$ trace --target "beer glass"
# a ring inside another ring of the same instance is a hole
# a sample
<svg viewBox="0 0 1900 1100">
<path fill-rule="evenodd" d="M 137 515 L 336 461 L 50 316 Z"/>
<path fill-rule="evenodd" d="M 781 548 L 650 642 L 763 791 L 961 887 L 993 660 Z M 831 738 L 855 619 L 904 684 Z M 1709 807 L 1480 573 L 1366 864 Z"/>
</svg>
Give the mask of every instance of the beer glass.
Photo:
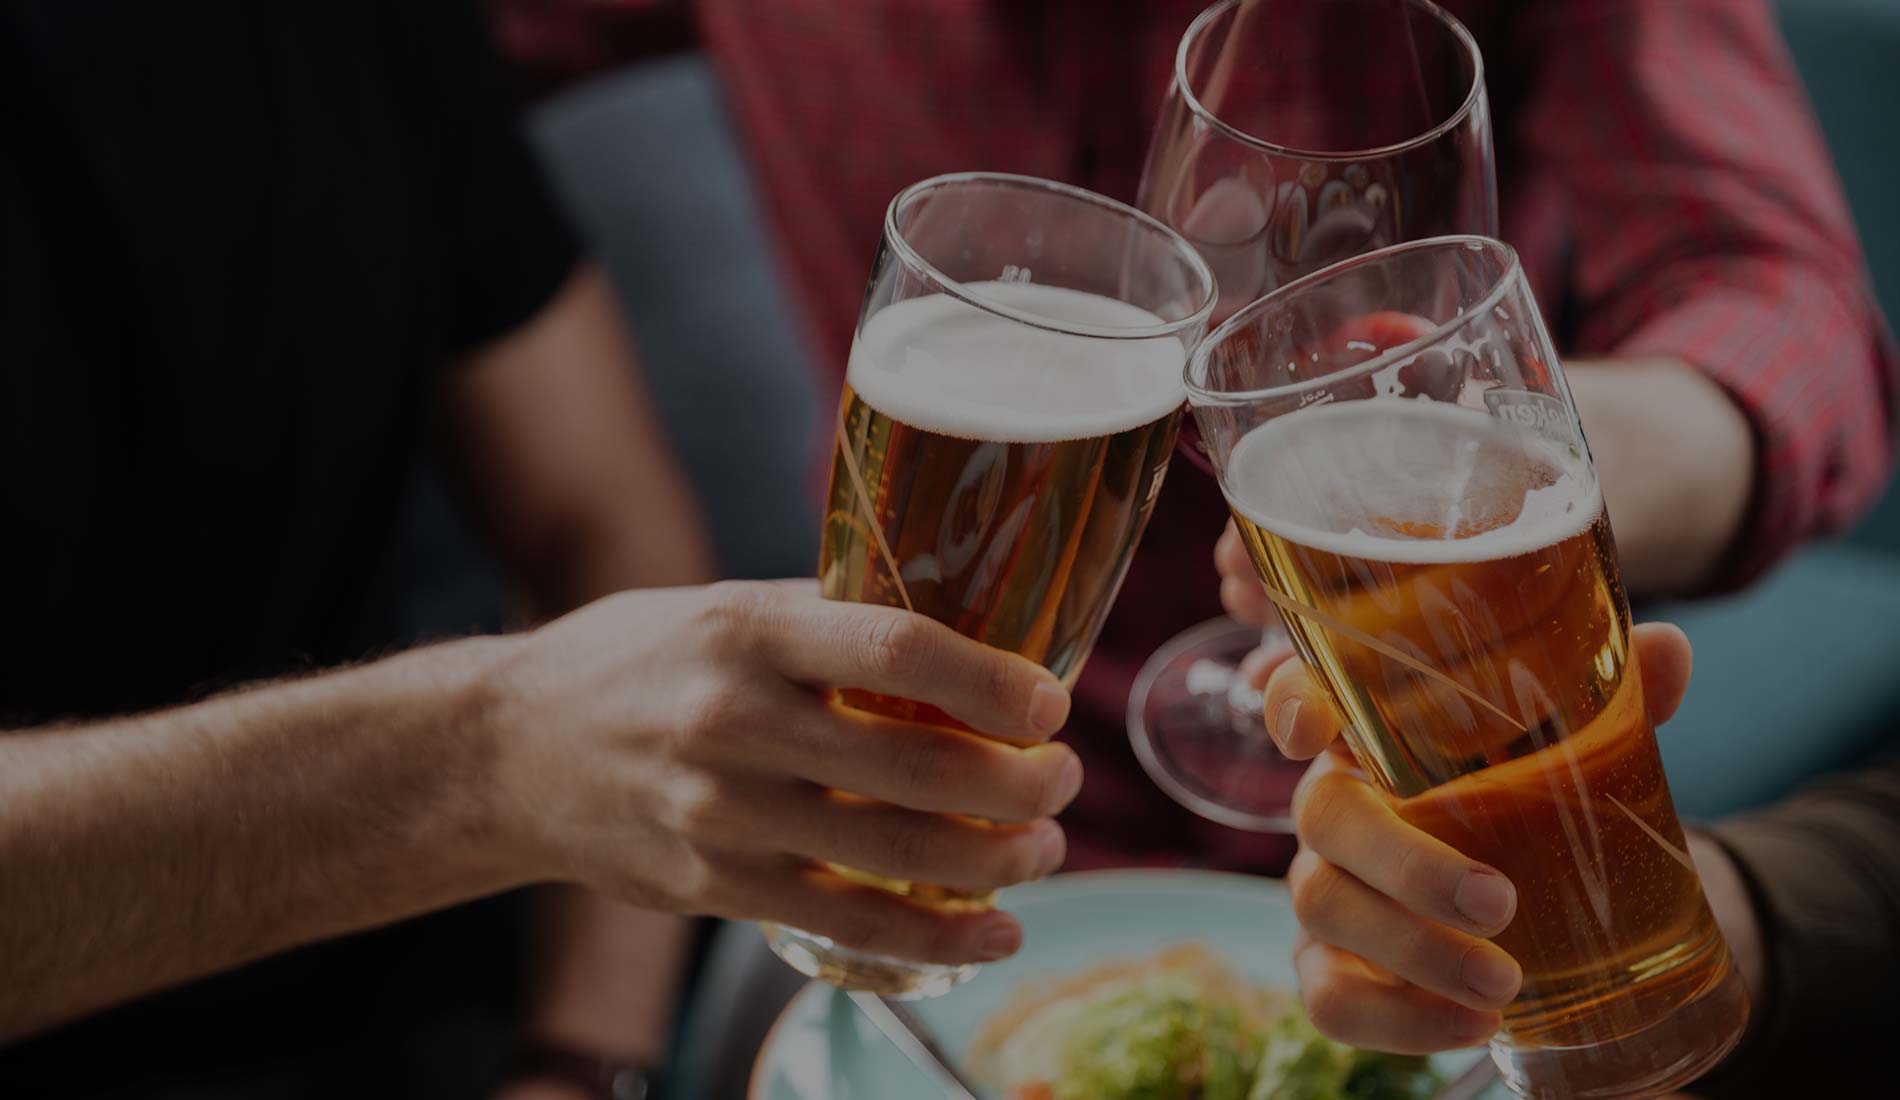
<svg viewBox="0 0 1900 1100">
<path fill-rule="evenodd" d="M 1075 682 L 1121 582 L 1171 456 L 1184 403 L 1183 365 L 1206 326 L 1216 294 L 1211 273 L 1192 247 L 1158 221 L 1130 207 L 1071 186 L 1019 176 L 971 173 L 938 177 L 911 186 L 891 202 L 850 356 L 838 419 L 818 569 L 825 597 L 903 607 L 949 625 L 967 636 L 1041 662 L 1066 684 Z M 775 950 L 796 969 L 840 985 L 896 996 L 934 996 L 974 971 L 868 956 L 804 932 L 776 927 L 766 930 Z M 892 718 L 961 729 L 947 714 L 911 701 L 846 691 L 834 703 Z M 988 905 L 988 898 L 834 868 L 836 872 L 934 905 Z"/>
<path fill-rule="evenodd" d="M 1303 274 L 1385 245 L 1449 233 L 1498 233 L 1493 144 L 1481 57 L 1472 36 L 1455 18 L 1427 0 L 1222 0 L 1201 13 L 1183 37 L 1141 181 L 1137 205 L 1175 228 L 1201 252 L 1217 275 L 1220 293 L 1215 322 Z M 1291 832 L 1289 797 L 1303 766 L 1281 757 L 1264 731 L 1258 696 L 1238 670 L 1243 657 L 1258 647 L 1285 647 L 1285 636 L 1221 618 L 1192 628 L 1163 647 L 1139 674 L 1128 704 L 1128 731 L 1139 760 L 1165 792 L 1204 817 L 1256 832 Z M 1192 423 L 1183 428 L 1183 451 L 1199 465 L 1205 462 Z"/>
<path fill-rule="evenodd" d="M 1557 359 L 1513 250 L 1485 237 L 1446 237 L 1396 246 L 1341 263 L 1286 286 L 1220 324 L 1190 360 L 1189 398 L 1233 514 L 1291 638 L 1348 721 L 1346 737 L 1358 762 L 1405 820 L 1509 876 L 1518 887 L 1519 912 L 1495 941 L 1521 963 L 1525 981 L 1491 1050 L 1511 1089 L 1530 1098 L 1636 1098 L 1669 1092 L 1705 1071 L 1740 1039 L 1749 1006 L 1684 845 L 1629 647 L 1629 613 L 1597 478 Z"/>
</svg>

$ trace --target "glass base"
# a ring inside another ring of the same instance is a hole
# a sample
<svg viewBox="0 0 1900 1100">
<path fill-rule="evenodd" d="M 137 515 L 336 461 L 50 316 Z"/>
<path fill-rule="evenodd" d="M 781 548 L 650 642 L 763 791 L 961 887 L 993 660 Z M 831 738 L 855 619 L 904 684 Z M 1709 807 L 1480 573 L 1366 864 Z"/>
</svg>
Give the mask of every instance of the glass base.
<svg viewBox="0 0 1900 1100">
<path fill-rule="evenodd" d="M 1677 1091 L 1713 1068 L 1741 1040 L 1748 1014 L 1748 997 L 1739 976 L 1732 967 L 1726 967 L 1722 978 L 1662 1020 L 1634 1034 L 1607 1042 L 1575 1047 L 1514 1047 L 1501 1038 L 1491 1042 L 1493 1057 L 1508 1088 L 1524 1100 L 1647 1100 Z"/>
<path fill-rule="evenodd" d="M 1263 631 L 1226 617 L 1202 623 L 1171 639 L 1149 659 L 1137 676 L 1130 695 L 1126 729 L 1139 763 L 1160 788 L 1177 802 L 1204 818 L 1235 828 L 1260 833 L 1292 834 L 1291 796 L 1307 765 L 1282 756 L 1265 730 L 1261 693 L 1249 684 L 1241 665 L 1257 649 L 1291 648 L 1291 641 L 1278 627 Z"/>
<path fill-rule="evenodd" d="M 827 938 L 788 927 L 768 924 L 760 926 L 772 950 L 795 971 L 843 989 L 866 991 L 896 1000 L 915 1000 L 939 996 L 972 977 L 978 968 L 972 965 L 952 966 L 917 963 L 845 948 Z"/>
</svg>

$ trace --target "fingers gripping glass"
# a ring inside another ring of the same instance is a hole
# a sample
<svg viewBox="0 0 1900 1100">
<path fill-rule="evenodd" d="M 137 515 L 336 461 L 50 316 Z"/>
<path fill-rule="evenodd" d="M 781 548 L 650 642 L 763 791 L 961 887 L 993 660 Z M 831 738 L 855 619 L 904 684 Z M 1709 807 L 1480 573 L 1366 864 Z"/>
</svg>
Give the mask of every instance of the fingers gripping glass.
<svg viewBox="0 0 1900 1100">
<path fill-rule="evenodd" d="M 1000 174 L 963 174 L 930 179 L 905 190 L 891 203 L 850 359 L 838 416 L 818 574 L 826 598 L 900 606 L 938 620 L 979 641 L 1034 659 L 1072 685 L 1098 634 L 1130 560 L 1173 450 L 1184 401 L 1183 363 L 1206 327 L 1216 294 L 1209 268 L 1181 237 L 1136 209 L 1067 185 Z M 938 994 L 973 971 L 872 956 L 794 929 L 769 928 L 768 939 L 791 966 L 843 986 L 902 997 Z M 940 727 L 963 728 L 941 711 L 907 700 L 845 690 L 840 706 Z M 989 897 L 831 868 L 837 874 L 938 907 L 988 906 Z"/>
<path fill-rule="evenodd" d="M 1224 0 L 1203 11 L 1183 37 L 1141 182 L 1138 205 L 1179 231 L 1208 261 L 1220 283 L 1215 322 L 1276 289 L 1339 260 L 1407 240 L 1457 233 L 1497 234 L 1497 203 L 1490 118 L 1480 53 L 1466 28 L 1427 0 Z M 1264 732 L 1258 694 L 1240 673 L 1240 661 L 1256 648 L 1284 648 L 1289 642 L 1277 628 L 1260 633 L 1223 618 L 1185 631 L 1150 659 L 1129 699 L 1128 730 L 1138 757 L 1157 783 L 1191 810 L 1224 824 L 1264 832 L 1290 832 L 1290 794 L 1304 765 L 1281 758 Z M 1183 426 L 1181 450 L 1204 471 L 1211 472 L 1193 422 Z M 1363 338 L 1401 342 L 1415 335 L 1402 325 L 1362 332 Z"/>
<path fill-rule="evenodd" d="M 1294 643 L 1347 720 L 1346 737 L 1360 764 L 1408 822 L 1505 873 L 1518 886 L 1519 913 L 1497 940 L 1522 965 L 1525 982 L 1492 1049 L 1508 1084 L 1523 1097 L 1652 1097 L 1704 1072 L 1740 1038 L 1748 1004 L 1685 847 L 1630 654 L 1628 610 L 1598 482 L 1561 370 L 1513 251 L 1489 238 L 1452 237 L 1405 244 L 1355 258 L 1288 285 L 1219 325 L 1189 362 L 1189 398 L 1238 528 Z M 1395 344 L 1363 339 L 1365 328 L 1404 320 L 1415 337 Z"/>
</svg>

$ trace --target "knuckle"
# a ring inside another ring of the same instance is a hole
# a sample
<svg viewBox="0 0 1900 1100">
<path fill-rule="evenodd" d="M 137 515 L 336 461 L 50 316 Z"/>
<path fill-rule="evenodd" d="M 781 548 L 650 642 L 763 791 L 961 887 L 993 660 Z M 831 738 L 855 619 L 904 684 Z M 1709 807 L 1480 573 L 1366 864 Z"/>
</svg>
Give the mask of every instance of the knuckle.
<svg viewBox="0 0 1900 1100">
<path fill-rule="evenodd" d="M 1045 873 L 1042 851 L 1029 832 L 1012 838 L 996 862 L 997 871 L 985 885 L 998 888 L 1032 880 Z"/>
<path fill-rule="evenodd" d="M 748 581 L 722 581 L 709 586 L 706 591 L 708 599 L 703 616 L 715 635 L 730 641 L 743 641 L 752 638 L 760 625 L 768 619 L 780 597 L 774 586 Z"/>
<path fill-rule="evenodd" d="M 674 861 L 672 892 L 693 908 L 716 909 L 720 890 L 720 879 L 712 859 L 689 845 Z"/>
<path fill-rule="evenodd" d="M 1327 940 L 1335 922 L 1340 899 L 1340 889 L 1345 880 L 1337 869 L 1321 861 L 1316 861 L 1311 869 L 1289 887 L 1295 912 L 1300 924 L 1318 939 Z"/>
<path fill-rule="evenodd" d="M 679 833 L 690 842 L 701 845 L 723 841 L 730 836 L 736 823 L 735 807 L 744 803 L 716 781 L 709 779 L 683 779 L 675 782 L 674 813 Z"/>
<path fill-rule="evenodd" d="M 1302 986 L 1301 992 L 1309 1020 L 1321 1034 L 1336 1041 L 1348 1041 L 1347 1030 L 1355 1014 L 1348 989 L 1327 975 L 1322 975 L 1316 980 Z"/>
<path fill-rule="evenodd" d="M 956 884 L 981 889 L 998 889 L 1030 880 L 1037 875 L 1039 868 L 1034 847 L 1018 833 L 999 833 L 967 845 L 967 882 Z"/>
<path fill-rule="evenodd" d="M 1409 841 L 1401 841 L 1393 870 L 1394 888 L 1399 896 L 1395 899 L 1410 909 L 1422 909 L 1434 903 L 1441 892 L 1439 885 L 1442 877 L 1432 850 L 1413 839 Z"/>
<path fill-rule="evenodd" d="M 1322 847 L 1333 837 L 1342 823 L 1346 809 L 1337 777 L 1327 774 L 1302 784 L 1294 811 L 1299 832 L 1304 840 Z"/>
<path fill-rule="evenodd" d="M 1064 777 L 1069 754 L 1065 751 L 1058 753 L 1048 753 L 1036 764 L 1037 773 L 1027 787 L 1023 803 L 1018 809 L 1022 820 L 1054 815 L 1064 808 L 1064 800 L 1067 793 Z"/>
<path fill-rule="evenodd" d="M 874 950 L 885 947 L 889 937 L 889 921 L 885 916 L 871 911 L 854 909 L 837 913 L 833 918 L 832 938 L 844 946 L 864 950 Z"/>
<path fill-rule="evenodd" d="M 900 777 L 914 793 L 940 790 L 951 776 L 953 765 L 939 737 L 924 735 L 903 738 L 903 748 L 896 752 L 894 761 Z"/>
<path fill-rule="evenodd" d="M 1000 766 L 981 787 L 988 791 L 984 816 L 993 821 L 1009 825 L 1053 815 L 1061 793 L 1057 788 L 1058 769 L 1041 765 L 1029 759 L 1018 758 L 1000 761 Z"/>
<path fill-rule="evenodd" d="M 929 872 L 938 869 L 937 855 L 940 849 L 937 839 L 926 825 L 915 822 L 908 822 L 885 829 L 882 840 L 883 854 L 895 877 L 928 876 Z"/>
<path fill-rule="evenodd" d="M 1496 1022 L 1487 1024 L 1482 1016 L 1474 1017 L 1471 1010 L 1447 999 L 1442 1001 L 1425 1019 L 1426 1033 L 1438 1037 L 1432 1045 L 1444 1049 L 1470 1045 L 1482 1041 L 1495 1031 Z"/>
<path fill-rule="evenodd" d="M 981 650 L 973 679 L 976 690 L 981 694 L 983 702 L 1000 707 L 1007 704 L 1013 697 L 1027 694 L 1030 690 L 1024 682 L 1023 669 L 1015 662 L 999 654 Z"/>
<path fill-rule="evenodd" d="M 1390 934 L 1395 963 L 1392 969 L 1402 977 L 1421 985 L 1430 984 L 1442 987 L 1448 983 L 1456 985 L 1462 952 L 1444 950 L 1439 940 L 1428 925 L 1418 920 L 1410 920 Z"/>
<path fill-rule="evenodd" d="M 950 962 L 964 956 L 964 932 L 958 924 L 937 913 L 928 913 L 927 918 L 932 926 L 924 938 L 920 954 L 921 961 L 937 963 Z"/>
<path fill-rule="evenodd" d="M 700 688 L 692 705 L 685 731 L 690 742 L 708 738 L 717 743 L 743 731 L 749 726 L 753 716 L 750 697 L 740 684 L 716 680 Z"/>
<path fill-rule="evenodd" d="M 914 680 L 929 668 L 930 659 L 931 633 L 923 621 L 913 616 L 887 616 L 874 623 L 865 634 L 863 659 L 866 667 L 872 674 L 891 681 L 904 682 Z"/>
</svg>

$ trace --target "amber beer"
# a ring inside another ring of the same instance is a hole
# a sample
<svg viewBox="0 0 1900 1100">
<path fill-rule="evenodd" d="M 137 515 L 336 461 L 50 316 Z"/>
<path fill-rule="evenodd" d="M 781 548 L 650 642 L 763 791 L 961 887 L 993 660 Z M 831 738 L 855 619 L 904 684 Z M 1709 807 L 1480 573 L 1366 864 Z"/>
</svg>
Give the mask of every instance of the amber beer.
<svg viewBox="0 0 1900 1100">
<path fill-rule="evenodd" d="M 1035 660 L 1072 685 L 1099 632 L 1158 492 L 1176 436 L 1184 396 L 1179 339 L 1089 340 L 1024 325 L 946 295 L 929 295 L 888 305 L 866 323 L 853 349 L 837 427 L 818 567 L 826 598 L 907 607 L 979 641 Z M 1034 316 L 1103 329 L 1161 325 L 1152 314 L 1118 300 L 1052 286 L 997 282 L 970 286 L 969 292 Z M 906 720 L 963 729 L 942 712 L 913 701 L 854 691 L 841 694 L 841 705 Z M 904 993 L 908 970 L 856 960 L 822 975 L 840 984 Z M 988 904 L 986 897 L 838 869 L 851 877 L 939 904 Z"/>
<path fill-rule="evenodd" d="M 1298 646 L 1348 718 L 1352 750 L 1408 821 L 1509 876 L 1519 889 L 1518 915 L 1497 940 L 1524 968 L 1524 990 L 1505 1013 L 1505 1037 L 1538 1096 L 1628 1095 L 1632 1066 L 1664 1071 L 1673 1039 L 1740 1031 L 1747 1004 L 1687 854 L 1630 654 L 1628 611 L 1596 477 L 1579 443 L 1458 405 L 1389 397 L 1313 406 L 1254 426 L 1230 450 L 1223 478 L 1238 524 Z"/>
<path fill-rule="evenodd" d="M 1108 610 L 1165 472 L 1183 404 L 1179 344 L 1172 339 L 1113 346 L 1040 332 L 937 295 L 891 305 L 868 324 L 849 365 L 831 471 L 818 575 L 827 598 L 909 607 L 975 639 L 1040 662 L 1072 684 Z M 1061 288 L 997 283 L 981 292 L 1054 317 L 1128 325 L 1160 323 L 1133 305 Z M 947 724 L 947 717 L 908 701 L 856 694 L 851 705 L 895 717 Z"/>
</svg>

